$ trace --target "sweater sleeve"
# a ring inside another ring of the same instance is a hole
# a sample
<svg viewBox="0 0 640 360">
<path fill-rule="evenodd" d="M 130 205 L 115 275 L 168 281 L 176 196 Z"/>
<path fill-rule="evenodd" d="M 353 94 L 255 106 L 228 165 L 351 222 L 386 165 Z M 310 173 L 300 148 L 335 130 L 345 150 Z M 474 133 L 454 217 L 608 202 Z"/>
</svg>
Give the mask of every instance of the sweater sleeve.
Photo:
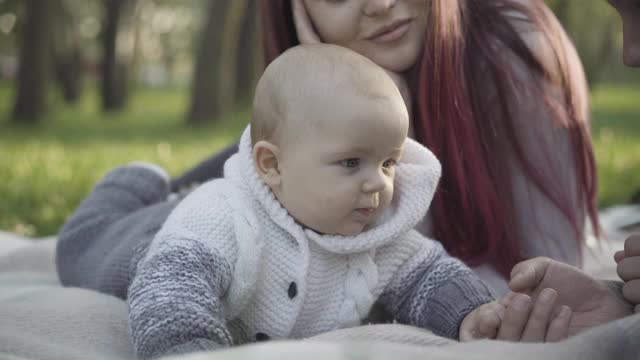
<svg viewBox="0 0 640 360">
<path fill-rule="evenodd" d="M 413 231 L 408 235 L 413 243 L 418 241 L 422 244 L 413 256 L 406 261 L 399 267 L 380 297 L 380 302 L 392 315 L 398 322 L 429 329 L 439 335 L 457 339 L 460 325 L 465 316 L 477 307 L 494 299 L 494 297 L 482 281 L 464 264 L 459 260 L 448 255 L 440 244 Z"/>
<path fill-rule="evenodd" d="M 176 208 L 154 240 L 148 254 L 139 264 L 136 275 L 129 290 L 129 325 L 134 347 L 139 358 L 148 359 L 168 355 L 215 349 L 232 345 L 233 341 L 230 333 L 225 324 L 225 315 L 223 309 L 223 300 L 230 285 L 237 252 L 232 220 L 223 197 L 215 192 L 198 189 L 190 195 Z"/>
</svg>

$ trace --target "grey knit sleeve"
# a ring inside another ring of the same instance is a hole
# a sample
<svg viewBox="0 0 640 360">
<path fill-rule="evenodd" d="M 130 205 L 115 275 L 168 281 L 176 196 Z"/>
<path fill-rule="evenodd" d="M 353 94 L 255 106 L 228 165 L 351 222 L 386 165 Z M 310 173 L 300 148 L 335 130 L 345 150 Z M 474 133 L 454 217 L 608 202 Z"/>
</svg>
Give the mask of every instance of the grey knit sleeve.
<svg viewBox="0 0 640 360">
<path fill-rule="evenodd" d="M 231 336 L 226 327 L 221 301 L 231 276 L 231 267 L 227 260 L 198 241 L 187 239 L 180 239 L 179 244 L 164 249 L 141 264 L 129 290 L 129 324 L 135 350 L 139 358 L 144 359 L 156 358 L 164 355 L 214 349 L 232 344 Z"/>
<path fill-rule="evenodd" d="M 398 322 L 429 329 L 439 335 L 457 339 L 460 325 L 465 316 L 477 307 L 494 299 L 493 295 L 480 279 L 464 264 L 459 260 L 448 255 L 440 244 L 430 239 L 423 238 L 424 246 L 400 267 L 385 289 L 380 298 L 380 302 L 392 315 Z"/>
<path fill-rule="evenodd" d="M 138 264 L 136 274 L 129 289 L 128 303 L 129 307 L 129 325 L 134 347 L 138 357 L 144 359 L 156 358 L 166 355 L 213 349 L 232 345 L 233 341 L 227 326 L 223 305 L 230 285 L 237 258 L 237 248 L 234 230 L 233 213 L 226 204 L 217 182 L 202 186 L 190 194 L 176 207 L 154 239 L 145 258 Z"/>
</svg>

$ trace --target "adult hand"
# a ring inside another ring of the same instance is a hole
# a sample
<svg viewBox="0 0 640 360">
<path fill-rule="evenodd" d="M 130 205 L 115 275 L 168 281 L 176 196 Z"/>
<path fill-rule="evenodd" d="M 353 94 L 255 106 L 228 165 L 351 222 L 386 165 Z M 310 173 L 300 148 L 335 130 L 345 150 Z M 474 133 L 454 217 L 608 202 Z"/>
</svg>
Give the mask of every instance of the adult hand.
<svg viewBox="0 0 640 360">
<path fill-rule="evenodd" d="M 623 288 L 623 294 L 626 299 L 633 304 L 635 304 L 635 312 L 640 312 L 640 234 L 635 234 L 626 239 L 624 249 L 615 253 L 614 258 L 617 263 L 617 272 L 621 279 L 625 281 Z"/>
<path fill-rule="evenodd" d="M 294 23 L 298 39 L 301 44 L 314 44 L 321 43 L 320 37 L 317 33 L 312 23 L 307 11 L 303 0 L 292 0 L 292 10 Z"/>
<path fill-rule="evenodd" d="M 534 305 L 529 295 L 511 293 L 496 301 L 480 306 L 466 316 L 460 327 L 460 341 L 467 341 L 487 338 L 508 341 L 537 342 L 552 342 L 561 340 L 567 337 L 571 316 L 571 310 L 566 306 L 559 307 L 560 311 L 554 311 L 557 294 L 555 290 L 545 289 Z"/>
<path fill-rule="evenodd" d="M 543 289 L 548 288 L 556 290 L 558 294 L 556 304 L 560 306 L 565 305 L 570 307 L 573 312 L 569 326 L 569 337 L 583 330 L 632 314 L 632 306 L 627 302 L 613 289 L 603 282 L 596 279 L 574 267 L 545 257 L 538 257 L 518 263 L 512 270 L 509 286 L 513 291 L 526 293 L 534 299 L 539 298 Z"/>
</svg>

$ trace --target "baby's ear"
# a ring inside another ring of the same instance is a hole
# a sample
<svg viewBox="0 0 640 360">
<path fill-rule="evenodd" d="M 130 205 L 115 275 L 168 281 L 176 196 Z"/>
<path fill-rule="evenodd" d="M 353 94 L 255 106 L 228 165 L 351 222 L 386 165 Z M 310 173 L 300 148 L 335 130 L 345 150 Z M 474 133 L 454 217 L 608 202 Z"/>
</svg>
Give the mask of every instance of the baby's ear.
<svg viewBox="0 0 640 360">
<path fill-rule="evenodd" d="M 254 164 L 258 173 L 262 179 L 269 187 L 273 188 L 279 186 L 281 178 L 278 166 L 278 161 L 279 149 L 276 145 L 264 140 L 260 140 L 253 147 L 253 156 Z"/>
</svg>

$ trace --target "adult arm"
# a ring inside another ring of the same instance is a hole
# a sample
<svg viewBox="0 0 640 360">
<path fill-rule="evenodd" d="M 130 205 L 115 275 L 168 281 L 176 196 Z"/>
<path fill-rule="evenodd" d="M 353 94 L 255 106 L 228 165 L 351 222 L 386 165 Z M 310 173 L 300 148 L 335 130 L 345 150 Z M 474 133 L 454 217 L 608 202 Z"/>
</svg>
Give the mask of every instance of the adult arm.
<svg viewBox="0 0 640 360">
<path fill-rule="evenodd" d="M 536 299 L 544 288 L 551 288 L 556 290 L 558 294 L 558 304 L 568 306 L 574 311 L 569 328 L 569 334 L 573 335 L 584 330 L 633 314 L 632 305 L 624 299 L 621 293 L 622 283 L 598 280 L 574 267 L 549 258 L 538 257 L 519 263 L 513 268 L 509 285 L 513 291 L 524 292 Z"/>
</svg>

